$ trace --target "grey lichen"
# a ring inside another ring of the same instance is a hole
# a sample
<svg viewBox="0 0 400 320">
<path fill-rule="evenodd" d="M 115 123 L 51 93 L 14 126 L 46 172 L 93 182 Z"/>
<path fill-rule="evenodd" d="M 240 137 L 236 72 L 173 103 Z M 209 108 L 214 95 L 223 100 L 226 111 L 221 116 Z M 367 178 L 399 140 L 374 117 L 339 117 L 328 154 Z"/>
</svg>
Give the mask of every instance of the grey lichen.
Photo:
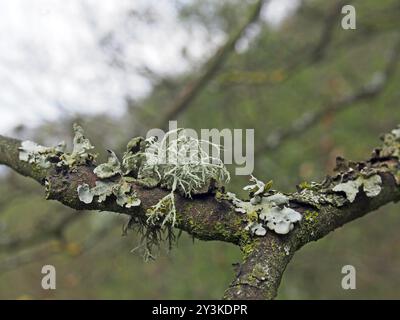
<svg viewBox="0 0 400 320">
<path fill-rule="evenodd" d="M 391 133 L 385 134 L 382 138 L 383 142 L 383 146 L 382 147 L 379 151 L 379 157 L 396 157 L 400 160 L 400 126 L 397 126 L 399 127 L 391 131 Z"/>
<path fill-rule="evenodd" d="M 88 204 L 92 203 L 95 197 L 97 197 L 97 202 L 101 203 L 107 200 L 107 198 L 111 196 L 115 196 L 116 202 L 119 206 L 127 208 L 135 207 L 140 206 L 141 202 L 137 196 L 135 191 L 133 190 L 132 185 L 123 178 L 115 182 L 109 181 L 96 181 L 96 186 L 92 188 L 85 184 L 78 186 L 77 190 L 79 198 L 84 203 Z"/>
<path fill-rule="evenodd" d="M 194 194 L 207 192 L 214 180 L 217 183 L 229 181 L 230 175 L 221 159 L 210 156 L 205 150 L 205 146 L 211 146 L 219 150 L 219 146 L 185 135 L 183 130 L 180 129 L 167 132 L 161 141 L 154 139 L 146 139 L 148 145 L 143 153 L 145 157 L 138 172 L 138 180 L 149 179 L 157 181 L 160 186 L 169 190 L 171 192 L 155 205 L 147 210 L 148 222 L 158 222 L 161 220 L 161 225 L 169 224 L 173 226 L 176 224 L 175 192 L 180 192 L 183 196 L 191 198 Z"/>
<path fill-rule="evenodd" d="M 382 180 L 378 173 L 369 177 L 365 177 L 361 176 L 357 177 L 357 179 L 341 183 L 331 189 L 335 192 L 343 192 L 346 194 L 346 198 L 352 203 L 355 199 L 361 188 L 362 187 L 365 193 L 369 197 L 376 197 L 381 191 Z"/>
<path fill-rule="evenodd" d="M 94 169 L 94 173 L 101 179 L 107 179 L 122 173 L 121 170 L 121 164 L 118 158 L 114 152 L 110 150 L 108 150 L 109 155 L 108 162 L 100 165 L 98 166 Z"/>
<path fill-rule="evenodd" d="M 92 203 L 94 197 L 94 193 L 92 191 L 91 193 L 90 187 L 88 184 L 84 184 L 78 186 L 77 190 L 80 201 L 85 202 L 83 203 L 88 204 Z"/>
<path fill-rule="evenodd" d="M 53 148 L 45 147 L 31 141 L 23 141 L 20 148 L 19 157 L 20 160 L 40 167 L 46 169 L 50 168 L 52 163 L 51 159 L 61 155 L 65 150 L 65 143 L 63 142 L 57 146 Z"/>
<path fill-rule="evenodd" d="M 277 207 L 273 207 L 268 210 L 263 210 L 260 214 L 260 219 L 267 223 L 267 227 L 272 230 L 279 234 L 286 234 L 294 228 L 294 223 L 301 221 L 302 217 L 300 213 L 290 208 L 286 207 L 282 208 Z"/>
<path fill-rule="evenodd" d="M 89 152 L 95 148 L 91 143 L 90 140 L 85 137 L 83 128 L 77 124 L 74 124 L 73 127 L 74 131 L 73 146 L 73 150 L 71 154 L 65 153 L 61 156 L 61 160 L 58 164 L 58 166 L 65 166 L 69 167 L 77 165 L 84 165 L 89 163 L 93 161 L 97 156 L 97 154 Z"/>
<path fill-rule="evenodd" d="M 227 192 L 226 199 L 232 202 L 235 207 L 235 211 L 246 214 L 248 223 L 246 229 L 250 231 L 253 234 L 259 236 L 265 236 L 267 228 L 279 234 L 286 234 L 293 230 L 295 223 L 301 221 L 303 215 L 289 207 L 289 198 L 283 194 L 278 192 L 272 193 L 268 191 L 271 186 L 271 183 L 266 184 L 252 176 L 251 176 L 250 180 L 254 184 L 243 187 L 245 191 L 250 191 L 250 201 L 243 201 L 237 198 L 235 194 Z"/>
<path fill-rule="evenodd" d="M 84 135 L 83 129 L 78 125 L 74 123 L 74 128 L 75 134 L 73 142 L 73 150 L 71 154 L 65 152 L 66 146 L 64 142 L 61 143 L 55 147 L 51 148 L 42 146 L 30 141 L 25 141 L 21 143 L 19 158 L 21 160 L 40 167 L 46 169 L 50 168 L 53 164 L 59 167 L 67 167 L 69 168 L 76 165 L 82 165 L 90 163 L 96 158 L 96 154 L 90 153 L 90 150 L 94 149 L 89 140 Z"/>
</svg>

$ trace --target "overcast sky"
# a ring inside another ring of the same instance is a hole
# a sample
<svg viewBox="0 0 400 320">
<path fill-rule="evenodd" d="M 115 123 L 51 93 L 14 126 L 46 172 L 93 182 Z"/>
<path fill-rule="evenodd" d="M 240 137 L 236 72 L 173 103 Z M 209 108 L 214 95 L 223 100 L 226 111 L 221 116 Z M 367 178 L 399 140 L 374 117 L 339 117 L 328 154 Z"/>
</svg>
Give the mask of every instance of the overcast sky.
<svg viewBox="0 0 400 320">
<path fill-rule="evenodd" d="M 80 112 L 87 113 L 106 112 L 112 115 L 120 115 L 124 109 L 126 97 L 137 98 L 142 97 L 151 91 L 151 84 L 141 72 L 144 66 L 158 74 L 171 75 L 189 70 L 191 61 L 202 61 L 224 40 L 224 34 L 216 32 L 211 36 L 199 25 L 191 25 L 190 29 L 178 22 L 177 11 L 172 0 L 20 0 L 0 0 L 0 133 L 6 133 L 15 126 L 22 123 L 33 126 L 43 120 L 55 119 L 62 114 Z M 276 24 L 297 4 L 299 0 L 274 0 L 269 8 L 263 8 L 263 18 L 270 23 Z M 245 39 L 238 50 L 246 50 L 247 44 Z M 188 60 L 182 56 L 182 48 L 186 48 Z M 254 30 L 250 38 L 258 31 Z"/>
</svg>

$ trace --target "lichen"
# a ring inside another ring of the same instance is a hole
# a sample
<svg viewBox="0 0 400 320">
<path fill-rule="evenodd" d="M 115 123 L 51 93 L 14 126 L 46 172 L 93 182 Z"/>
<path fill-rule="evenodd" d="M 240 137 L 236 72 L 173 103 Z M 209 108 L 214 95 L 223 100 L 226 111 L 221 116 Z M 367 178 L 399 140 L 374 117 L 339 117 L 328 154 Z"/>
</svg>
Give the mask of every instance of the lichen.
<svg viewBox="0 0 400 320">
<path fill-rule="evenodd" d="M 57 166 L 63 166 L 70 167 L 78 165 L 84 165 L 90 163 L 92 163 L 97 156 L 97 154 L 89 152 L 95 148 L 91 143 L 90 140 L 85 137 L 83 128 L 75 123 L 73 126 L 74 133 L 73 144 L 73 150 L 71 154 L 65 153 L 62 154 L 60 163 L 58 162 Z"/>
<path fill-rule="evenodd" d="M 74 123 L 74 128 L 75 134 L 73 142 L 73 150 L 71 154 L 65 152 L 66 148 L 66 144 L 62 142 L 55 147 L 45 147 L 37 144 L 31 141 L 25 141 L 21 143 L 19 158 L 22 161 L 27 162 L 39 168 L 48 169 L 53 165 L 57 167 L 63 167 L 70 168 L 79 165 L 91 164 L 93 162 L 97 155 L 90 152 L 90 150 L 94 149 L 90 142 L 84 135 L 83 129 L 78 125 Z"/>
<path fill-rule="evenodd" d="M 391 131 L 391 133 L 385 134 L 382 139 L 383 141 L 383 145 L 381 149 L 379 151 L 379 157 L 396 157 L 400 160 L 400 126 L 397 126 L 399 127 Z"/>
<path fill-rule="evenodd" d="M 80 201 L 84 202 L 85 204 L 89 204 L 93 202 L 94 194 L 90 189 L 90 186 L 87 184 L 83 184 L 78 186 L 77 190 Z"/>
<path fill-rule="evenodd" d="M 244 187 L 243 189 L 250 192 L 250 201 L 243 201 L 237 198 L 235 194 L 228 192 L 225 197 L 228 200 L 235 206 L 235 211 L 240 213 L 247 214 L 244 218 L 248 223 L 245 229 L 257 236 L 264 236 L 267 228 L 279 234 L 286 234 L 294 228 L 294 224 L 302 220 L 302 215 L 298 212 L 289 207 L 289 198 L 282 193 L 269 191 L 271 184 L 266 188 L 266 184 L 252 176 L 251 176 L 250 180 L 254 184 Z"/>
<path fill-rule="evenodd" d="M 332 190 L 335 192 L 344 192 L 348 201 L 352 203 L 355 199 L 361 187 L 362 187 L 366 195 L 371 198 L 377 196 L 381 192 L 382 178 L 377 174 L 368 177 L 360 176 L 356 179 L 341 183 L 336 185 Z"/>
<path fill-rule="evenodd" d="M 162 216 L 162 225 L 169 224 L 174 226 L 176 221 L 175 192 L 180 192 L 183 196 L 191 198 L 194 194 L 209 192 L 207 191 L 214 181 L 218 183 L 229 181 L 230 176 L 221 159 L 210 156 L 205 150 L 204 145 L 220 148 L 214 144 L 187 136 L 179 129 L 168 132 L 160 142 L 155 139 L 147 139 L 147 146 L 144 152 L 145 159 L 142 162 L 138 172 L 138 180 L 149 179 L 157 181 L 164 188 L 170 190 L 170 194 L 166 196 L 155 205 L 147 211 L 148 221 L 151 222 L 158 221 Z M 166 213 L 165 210 L 171 210 Z"/>
<path fill-rule="evenodd" d="M 101 179 L 105 179 L 110 178 L 119 174 L 121 174 L 121 164 L 118 158 L 114 152 L 110 150 L 108 150 L 109 155 L 108 162 L 100 165 L 98 166 L 94 169 L 94 173 Z"/>
<path fill-rule="evenodd" d="M 115 198 L 118 205 L 122 207 L 128 208 L 140 206 L 141 202 L 136 193 L 133 189 L 132 185 L 123 178 L 115 182 L 109 181 L 96 181 L 96 187 L 91 188 L 86 184 L 79 185 L 77 189 L 78 195 L 80 200 L 85 203 L 88 204 L 92 203 L 95 197 L 97 197 L 97 202 L 101 203 L 107 200 L 107 198 L 113 195 Z"/>
<path fill-rule="evenodd" d="M 279 234 L 286 234 L 294 228 L 294 223 L 301 221 L 302 217 L 300 213 L 290 208 L 286 207 L 282 208 L 277 207 L 273 207 L 268 210 L 263 210 L 260 214 L 260 219 L 264 221 L 269 229 L 274 231 Z"/>
<path fill-rule="evenodd" d="M 230 178 L 228 171 L 220 158 L 212 157 L 205 149 L 210 146 L 219 150 L 220 146 L 211 143 L 203 140 L 199 140 L 184 134 L 184 131 L 179 129 L 168 132 L 160 142 L 155 139 L 147 139 L 148 145 L 144 151 L 145 160 L 139 170 L 138 178 L 152 177 L 159 180 L 162 187 L 179 192 L 185 196 L 190 197 L 194 194 L 208 192 L 208 188 L 204 192 L 204 187 L 208 187 L 212 181 L 223 182 L 228 182 Z"/>
<path fill-rule="evenodd" d="M 60 156 L 65 150 L 65 143 L 63 142 L 53 148 L 45 147 L 31 141 L 22 141 L 19 154 L 19 159 L 22 161 L 30 163 L 30 164 L 39 166 L 41 168 L 47 169 L 51 167 L 52 163 L 52 159 Z"/>
<path fill-rule="evenodd" d="M 138 248 L 142 248 L 147 259 L 153 257 L 152 248 L 158 246 L 164 232 L 165 232 L 170 243 L 174 238 L 173 229 L 177 223 L 177 215 L 175 203 L 175 194 L 178 193 L 189 198 L 196 194 L 209 192 L 209 188 L 216 188 L 219 183 L 229 181 L 229 173 L 220 159 L 212 157 L 205 151 L 205 146 L 216 148 L 219 150 L 219 146 L 184 135 L 179 129 L 167 133 L 160 142 L 153 137 L 146 139 L 139 137 L 133 139 L 129 142 L 121 162 L 113 151 L 109 151 L 109 157 L 107 162 L 99 165 L 93 171 L 99 179 L 93 189 L 84 184 L 79 186 L 77 190 L 80 200 L 85 203 L 89 204 L 96 200 L 101 203 L 113 196 L 119 206 L 128 208 L 139 206 L 141 202 L 132 188 L 132 183 L 148 188 L 153 188 L 159 186 L 170 191 L 169 193 L 146 211 L 146 217 L 143 221 L 133 216 L 127 226 L 138 226 L 138 230 L 142 235 L 142 241 Z"/>
</svg>

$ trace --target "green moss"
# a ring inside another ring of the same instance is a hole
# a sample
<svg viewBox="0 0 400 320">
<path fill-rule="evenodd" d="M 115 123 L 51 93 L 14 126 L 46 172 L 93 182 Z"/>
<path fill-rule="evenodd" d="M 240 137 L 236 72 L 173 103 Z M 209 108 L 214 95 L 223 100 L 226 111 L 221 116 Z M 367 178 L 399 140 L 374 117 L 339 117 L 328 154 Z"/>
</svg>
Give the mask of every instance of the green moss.
<svg viewBox="0 0 400 320">
<path fill-rule="evenodd" d="M 299 188 L 303 190 L 304 189 L 311 189 L 312 186 L 311 185 L 309 182 L 303 181 L 305 182 L 301 182 L 299 185 Z"/>
<path fill-rule="evenodd" d="M 304 221 L 309 222 L 309 223 L 312 222 L 316 221 L 318 217 L 319 213 L 316 211 L 314 211 L 308 210 L 304 212 Z"/>
</svg>

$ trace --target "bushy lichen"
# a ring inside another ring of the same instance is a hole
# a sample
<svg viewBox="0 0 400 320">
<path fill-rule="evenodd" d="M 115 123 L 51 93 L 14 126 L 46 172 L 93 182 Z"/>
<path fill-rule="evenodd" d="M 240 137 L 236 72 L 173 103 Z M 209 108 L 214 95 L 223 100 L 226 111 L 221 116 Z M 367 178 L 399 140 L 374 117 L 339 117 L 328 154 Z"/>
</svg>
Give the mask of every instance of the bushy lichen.
<svg viewBox="0 0 400 320">
<path fill-rule="evenodd" d="M 225 167 L 221 159 L 210 156 L 205 150 L 205 145 L 211 145 L 219 149 L 219 147 L 209 142 L 196 139 L 185 135 L 183 131 L 179 130 L 174 130 L 167 133 L 160 142 L 155 139 L 147 139 L 148 145 L 143 153 L 145 157 L 142 162 L 138 172 L 138 180 L 151 178 L 159 183 L 161 187 L 165 188 L 172 191 L 154 206 L 147 211 L 148 221 L 158 221 L 162 217 L 162 225 L 168 224 L 175 225 L 176 221 L 175 192 L 178 192 L 187 197 L 192 197 L 193 194 L 207 192 L 213 181 L 217 182 L 225 182 L 229 181 L 229 173 Z"/>
</svg>

